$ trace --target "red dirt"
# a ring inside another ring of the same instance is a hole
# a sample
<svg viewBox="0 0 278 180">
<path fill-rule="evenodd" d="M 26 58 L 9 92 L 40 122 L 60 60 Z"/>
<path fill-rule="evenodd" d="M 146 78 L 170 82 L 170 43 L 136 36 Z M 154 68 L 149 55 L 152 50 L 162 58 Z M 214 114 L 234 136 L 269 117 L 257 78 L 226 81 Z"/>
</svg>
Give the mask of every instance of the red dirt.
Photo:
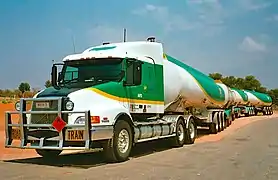
<svg viewBox="0 0 278 180">
<path fill-rule="evenodd" d="M 0 103 L 0 142 L 0 160 L 8 159 L 23 158 L 38 156 L 34 150 L 13 149 L 5 148 L 5 136 L 6 138 L 5 131 L 5 111 L 15 111 L 14 104 L 2 104 Z M 14 115 L 11 117 L 17 120 L 18 118 Z"/>
<path fill-rule="evenodd" d="M 5 142 L 5 119 L 5 111 L 15 111 L 14 106 L 14 104 L 2 104 L 0 102 L 0 154 L 0 160 L 16 159 L 23 158 L 38 157 L 38 156 L 34 150 L 26 149 L 27 150 L 10 148 L 5 148 L 4 144 Z M 271 116 L 244 117 L 235 120 L 230 127 L 227 128 L 223 131 L 217 134 L 204 135 L 199 137 L 196 139 L 196 143 L 200 143 L 214 141 L 218 141 L 230 134 L 235 132 L 238 129 L 253 122 L 270 119 L 270 118 L 274 117 L 278 117 L 278 113 L 275 114 Z M 12 117 L 16 120 L 19 119 L 13 115 Z M 73 152 L 71 151 L 66 151 L 62 154 L 66 153 Z"/>
</svg>

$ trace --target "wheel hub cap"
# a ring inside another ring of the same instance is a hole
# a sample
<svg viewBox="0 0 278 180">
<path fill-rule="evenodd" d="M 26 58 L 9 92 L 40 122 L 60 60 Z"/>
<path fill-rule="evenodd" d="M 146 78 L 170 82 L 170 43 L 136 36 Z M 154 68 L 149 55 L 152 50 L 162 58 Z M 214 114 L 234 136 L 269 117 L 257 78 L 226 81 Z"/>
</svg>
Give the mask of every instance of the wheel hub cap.
<svg viewBox="0 0 278 180">
<path fill-rule="evenodd" d="M 121 153 L 125 153 L 128 149 L 129 145 L 129 132 L 128 134 L 127 130 L 124 129 L 120 131 L 118 139 L 118 146 L 119 150 Z"/>
</svg>

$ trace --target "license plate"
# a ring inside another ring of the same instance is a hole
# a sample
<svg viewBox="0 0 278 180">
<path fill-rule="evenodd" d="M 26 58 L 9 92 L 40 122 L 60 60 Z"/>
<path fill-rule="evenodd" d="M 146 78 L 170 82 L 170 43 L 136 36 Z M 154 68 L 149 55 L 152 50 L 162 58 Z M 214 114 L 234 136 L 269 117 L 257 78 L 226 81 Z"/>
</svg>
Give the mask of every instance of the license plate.
<svg viewBox="0 0 278 180">
<path fill-rule="evenodd" d="M 49 108 L 49 102 L 36 102 L 36 108 Z"/>
<path fill-rule="evenodd" d="M 72 141 L 83 141 L 84 139 L 84 130 L 68 130 L 67 133 L 67 140 Z"/>
<path fill-rule="evenodd" d="M 11 137 L 12 139 L 16 140 L 20 140 L 20 129 L 18 128 L 12 128 Z"/>
</svg>

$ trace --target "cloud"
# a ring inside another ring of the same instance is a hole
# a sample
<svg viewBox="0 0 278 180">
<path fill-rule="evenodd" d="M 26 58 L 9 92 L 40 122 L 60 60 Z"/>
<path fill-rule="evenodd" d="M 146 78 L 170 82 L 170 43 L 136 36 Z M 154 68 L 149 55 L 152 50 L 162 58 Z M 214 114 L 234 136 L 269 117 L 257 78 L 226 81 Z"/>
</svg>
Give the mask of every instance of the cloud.
<svg viewBox="0 0 278 180">
<path fill-rule="evenodd" d="M 271 16 L 267 18 L 266 17 L 266 21 L 272 21 L 270 22 L 277 21 L 278 21 L 278 14 L 275 14 Z"/>
<path fill-rule="evenodd" d="M 239 2 L 244 9 L 251 11 L 256 11 L 264 9 L 269 7 L 269 5 L 270 7 L 272 3 L 264 1 L 265 0 L 239 0 Z"/>
<path fill-rule="evenodd" d="M 268 49 L 266 49 L 266 45 L 262 43 L 260 43 L 256 41 L 252 38 L 248 36 L 246 36 L 240 44 L 239 47 L 240 50 L 248 52 L 264 52 Z"/>
<path fill-rule="evenodd" d="M 133 10 L 132 13 L 136 15 L 144 17 L 151 18 L 163 26 L 165 31 L 168 32 L 174 30 L 188 30 L 193 29 L 198 26 L 198 22 L 189 22 L 187 19 L 180 15 L 179 14 L 171 13 L 167 7 L 163 6 L 157 6 L 150 4 L 146 4 L 144 7 Z"/>
<path fill-rule="evenodd" d="M 220 33 L 224 28 L 224 22 L 223 18 L 225 17 L 225 12 L 222 6 L 218 0 L 192 0 L 188 1 L 189 7 L 193 10 L 192 14 L 188 13 L 184 16 L 180 14 L 171 12 L 169 8 L 164 6 L 154 5 L 150 4 L 146 4 L 144 7 L 133 10 L 132 14 L 146 18 L 150 18 L 156 22 L 163 26 L 165 32 L 176 31 L 200 30 L 206 27 L 206 35 L 211 36 Z"/>
<path fill-rule="evenodd" d="M 194 9 L 196 12 L 198 17 L 198 21 L 199 21 L 205 26 L 213 26 L 215 30 L 218 26 L 220 31 L 222 29 L 225 22 L 225 18 L 229 17 L 228 16 L 228 12 L 227 11 L 218 0 L 187 0 L 187 2 L 190 8 Z"/>
</svg>

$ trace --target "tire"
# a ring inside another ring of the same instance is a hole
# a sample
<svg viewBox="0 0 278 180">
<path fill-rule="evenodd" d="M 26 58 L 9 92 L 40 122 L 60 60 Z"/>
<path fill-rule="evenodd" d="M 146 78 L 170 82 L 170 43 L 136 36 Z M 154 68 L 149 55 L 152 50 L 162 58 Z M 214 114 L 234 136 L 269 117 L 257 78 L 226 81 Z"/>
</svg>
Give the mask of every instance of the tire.
<svg viewBox="0 0 278 180">
<path fill-rule="evenodd" d="M 229 116 L 229 118 L 225 113 L 225 116 L 224 116 L 227 122 L 227 127 L 229 127 L 232 123 L 233 116 L 231 112 Z"/>
<path fill-rule="evenodd" d="M 257 116 L 258 114 L 258 112 L 256 108 L 254 111 L 255 114 L 253 115 Z"/>
<path fill-rule="evenodd" d="M 223 131 L 224 129 L 224 122 L 222 117 L 222 113 L 220 112 L 217 113 L 217 117 L 219 124 L 219 132 Z"/>
<path fill-rule="evenodd" d="M 246 112 L 248 113 L 245 113 L 245 117 L 249 117 L 250 112 Z"/>
<path fill-rule="evenodd" d="M 209 126 L 209 130 L 211 134 L 217 134 L 218 130 L 217 129 L 217 124 L 215 123 L 210 123 Z"/>
<path fill-rule="evenodd" d="M 36 149 L 37 154 L 38 154 L 44 158 L 54 158 L 58 156 L 59 156 L 62 151 L 60 150 L 52 150 L 40 149 Z"/>
<path fill-rule="evenodd" d="M 188 124 L 188 128 L 186 128 L 185 137 L 185 144 L 192 144 L 194 143 L 197 136 L 197 127 L 193 118 L 190 118 L 187 123 Z"/>
<path fill-rule="evenodd" d="M 132 139 L 132 131 L 130 126 L 129 123 L 123 120 L 119 120 L 116 124 L 114 128 L 114 134 L 112 138 L 106 142 L 103 148 L 104 148 L 104 151 L 107 161 L 112 162 L 122 162 L 128 160 L 132 147 L 133 140 Z M 120 139 L 124 141 L 122 144 L 122 145 L 126 144 L 127 147 L 125 147 L 122 149 L 119 145 L 120 142 L 119 141 Z"/>
<path fill-rule="evenodd" d="M 266 115 L 269 115 L 269 109 L 270 108 L 266 107 Z"/>
<path fill-rule="evenodd" d="M 223 121 L 224 129 L 226 129 L 229 125 L 229 120 L 226 116 L 225 112 L 222 112 L 221 115 L 222 119 L 223 117 Z"/>
<path fill-rule="evenodd" d="M 219 125 L 217 118 L 217 114 L 219 113 L 215 112 L 214 112 L 212 116 L 212 123 L 209 124 L 209 130 L 211 134 L 217 134 L 219 132 L 219 128 L 218 123 Z"/>
<path fill-rule="evenodd" d="M 179 118 L 176 124 L 176 135 L 172 140 L 173 146 L 176 147 L 182 147 L 185 143 L 186 134 L 186 130 L 185 123 L 183 118 Z"/>
</svg>

